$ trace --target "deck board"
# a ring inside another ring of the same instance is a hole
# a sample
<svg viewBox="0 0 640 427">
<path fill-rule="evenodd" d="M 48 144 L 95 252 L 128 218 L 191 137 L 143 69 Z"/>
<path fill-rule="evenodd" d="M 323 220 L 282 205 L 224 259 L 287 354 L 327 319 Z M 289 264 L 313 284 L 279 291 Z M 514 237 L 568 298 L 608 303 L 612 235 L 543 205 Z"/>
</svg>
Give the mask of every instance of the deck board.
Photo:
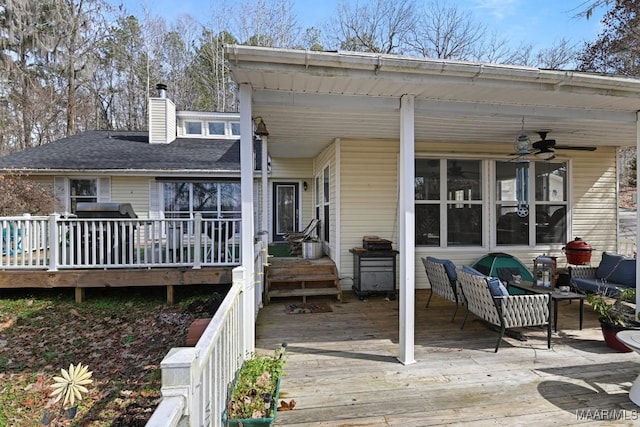
<svg viewBox="0 0 640 427">
<path fill-rule="evenodd" d="M 343 303 L 326 298 L 334 312 L 287 315 L 284 309 L 285 300 L 273 302 L 259 312 L 256 333 L 258 351 L 270 351 L 283 341 L 288 342 L 288 358 L 281 386 L 281 399 L 296 399 L 296 406 L 292 411 L 278 412 L 276 426 L 377 426 L 482 425 L 557 425 L 594 424 L 593 418 L 579 417 L 578 411 L 591 411 L 591 416 L 602 416 L 607 411 L 620 419 L 606 425 L 633 425 L 638 423 L 638 407 L 628 399 L 628 391 L 632 382 L 640 372 L 640 357 L 635 353 L 619 353 L 605 347 L 595 314 L 585 305 L 584 329 L 578 330 L 578 305 L 565 302 L 559 307 L 558 332 L 552 334 L 552 349 L 546 349 L 546 328 L 524 328 L 520 330 L 528 340 L 505 337 L 498 353 L 493 352 L 498 335 L 471 315 L 464 329 L 460 329 L 465 309 L 460 310 L 454 322 L 450 321 L 454 304 L 434 296 L 428 309 L 424 307 L 429 291 L 417 290 L 416 297 L 415 365 L 401 365 L 396 358 L 398 347 L 398 302 L 375 296 L 362 301 L 350 292 L 344 292 Z"/>
</svg>

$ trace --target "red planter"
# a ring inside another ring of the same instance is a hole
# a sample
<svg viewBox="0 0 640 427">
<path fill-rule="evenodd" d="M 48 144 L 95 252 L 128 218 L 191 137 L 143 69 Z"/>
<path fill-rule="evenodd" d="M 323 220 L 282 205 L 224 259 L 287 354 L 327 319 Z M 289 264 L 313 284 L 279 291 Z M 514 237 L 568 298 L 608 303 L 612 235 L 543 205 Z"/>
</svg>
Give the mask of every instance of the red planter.
<svg viewBox="0 0 640 427">
<path fill-rule="evenodd" d="M 617 332 L 624 330 L 629 328 L 612 325 L 601 321 L 600 323 L 604 338 L 605 342 L 609 348 L 611 348 L 620 352 L 631 352 L 634 351 L 619 341 L 616 336 Z"/>
<path fill-rule="evenodd" d="M 590 264 L 593 249 L 590 245 L 577 236 L 573 241 L 568 242 L 563 249 L 566 255 L 567 261 L 569 264 L 578 265 Z"/>
</svg>

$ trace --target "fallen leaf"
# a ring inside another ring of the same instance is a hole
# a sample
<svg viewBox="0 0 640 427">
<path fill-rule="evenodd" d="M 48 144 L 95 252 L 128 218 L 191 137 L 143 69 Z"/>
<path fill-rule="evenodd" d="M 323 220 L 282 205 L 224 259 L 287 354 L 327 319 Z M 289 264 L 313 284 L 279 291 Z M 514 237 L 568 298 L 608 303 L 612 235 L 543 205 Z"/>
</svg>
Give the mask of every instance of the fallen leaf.
<svg viewBox="0 0 640 427">
<path fill-rule="evenodd" d="M 280 406 L 278 407 L 278 411 L 288 411 L 293 410 L 296 405 L 296 401 L 293 399 L 292 399 L 287 403 L 286 401 L 282 400 L 280 402 Z"/>
</svg>

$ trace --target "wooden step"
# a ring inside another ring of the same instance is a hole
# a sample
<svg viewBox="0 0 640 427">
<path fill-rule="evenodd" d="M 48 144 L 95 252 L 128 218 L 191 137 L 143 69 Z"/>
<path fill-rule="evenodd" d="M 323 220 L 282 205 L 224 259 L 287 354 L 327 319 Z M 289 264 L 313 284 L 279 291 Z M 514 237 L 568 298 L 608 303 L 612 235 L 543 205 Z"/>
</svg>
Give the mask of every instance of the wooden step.
<svg viewBox="0 0 640 427">
<path fill-rule="evenodd" d="M 269 291 L 270 297 L 280 297 L 303 296 L 311 296 L 332 295 L 336 295 L 338 300 L 342 299 L 341 298 L 341 291 L 335 287 L 325 288 L 305 288 L 283 289 L 273 289 Z"/>
<path fill-rule="evenodd" d="M 265 292 L 265 301 L 269 304 L 271 297 L 287 297 L 302 296 L 302 303 L 306 303 L 306 296 L 319 296 L 323 295 L 334 296 L 340 301 L 342 293 L 338 276 L 337 269 L 333 263 L 329 264 L 298 263 L 292 262 L 286 265 L 269 266 L 266 271 Z"/>
</svg>

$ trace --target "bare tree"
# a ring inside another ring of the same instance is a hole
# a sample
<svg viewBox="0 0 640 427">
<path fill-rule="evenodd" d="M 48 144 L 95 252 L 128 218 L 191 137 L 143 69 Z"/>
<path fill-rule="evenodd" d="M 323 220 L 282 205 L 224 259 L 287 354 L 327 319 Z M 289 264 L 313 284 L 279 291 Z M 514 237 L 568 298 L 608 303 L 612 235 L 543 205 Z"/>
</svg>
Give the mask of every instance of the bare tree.
<svg viewBox="0 0 640 427">
<path fill-rule="evenodd" d="M 78 96 L 81 90 L 85 90 L 84 95 L 88 95 L 88 88 L 85 84 L 88 80 L 91 62 L 96 60 L 95 50 L 97 45 L 101 43 L 106 35 L 107 29 L 105 18 L 105 11 L 109 6 L 102 0 L 54 0 L 50 13 L 49 19 L 54 28 L 56 39 L 52 52 L 60 66 L 61 74 L 60 84 L 64 86 L 65 93 L 64 106 L 66 113 L 66 135 L 73 135 L 77 129 L 76 119 L 79 111 L 93 110 L 91 102 L 83 108 L 78 108 L 83 101 Z"/>
<path fill-rule="evenodd" d="M 470 13 L 461 12 L 456 6 L 447 6 L 437 0 L 425 4 L 418 16 L 416 24 L 410 33 L 408 44 L 412 50 L 420 56 L 444 59 L 470 59 L 478 49 L 482 42 L 486 31 L 486 25 L 474 21 Z"/>
<path fill-rule="evenodd" d="M 241 43 L 258 46 L 291 48 L 299 44 L 300 28 L 291 0 L 256 0 L 252 2 L 246 1 L 239 4 L 238 10 L 234 13 L 236 26 L 236 34 Z"/>
<path fill-rule="evenodd" d="M 550 69 L 560 69 L 570 64 L 572 64 L 576 62 L 578 51 L 577 44 L 571 42 L 565 38 L 562 38 L 551 47 L 547 49 L 541 49 L 536 54 L 536 64 L 538 67 Z"/>
<path fill-rule="evenodd" d="M 407 46 L 407 42 L 415 27 L 417 16 L 415 2 L 411 0 L 375 0 L 366 4 L 342 2 L 327 27 L 326 33 L 328 37 L 327 46 L 346 50 L 380 53 L 403 53 Z"/>
</svg>

